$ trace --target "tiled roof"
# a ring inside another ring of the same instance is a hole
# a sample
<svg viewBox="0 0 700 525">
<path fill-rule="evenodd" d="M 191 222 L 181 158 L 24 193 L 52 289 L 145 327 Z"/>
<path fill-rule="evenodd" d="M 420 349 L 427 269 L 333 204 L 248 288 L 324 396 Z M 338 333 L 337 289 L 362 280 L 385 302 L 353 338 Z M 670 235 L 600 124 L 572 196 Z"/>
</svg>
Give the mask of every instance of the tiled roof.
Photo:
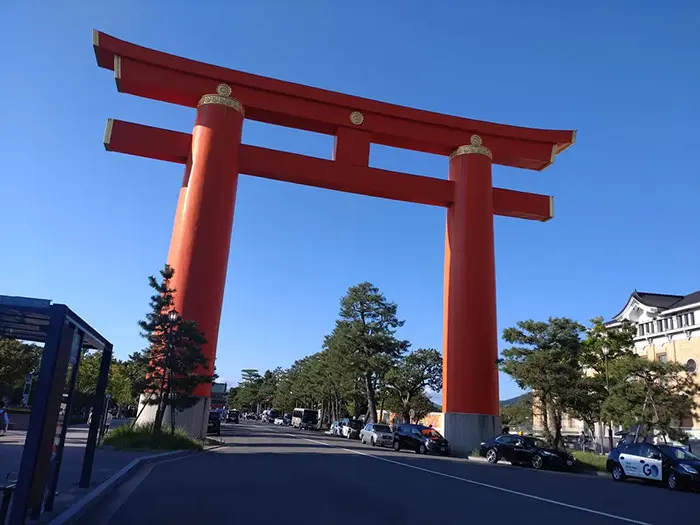
<svg viewBox="0 0 700 525">
<path fill-rule="evenodd" d="M 629 299 L 633 298 L 643 305 L 664 310 L 680 308 L 694 304 L 700 303 L 700 290 L 684 296 L 680 295 L 662 294 L 643 292 L 639 292 L 635 290 Z M 623 309 L 611 319 L 616 319 L 624 311 L 624 307 Z M 609 320 L 609 323 L 614 322 Z"/>
<path fill-rule="evenodd" d="M 700 303 L 700 291 L 696 291 L 684 297 L 680 300 L 672 305 L 672 308 L 677 308 L 697 303 Z"/>
<path fill-rule="evenodd" d="M 684 298 L 684 296 L 678 295 L 660 294 L 634 291 L 633 295 L 639 302 L 647 306 L 664 309 L 670 308 L 673 305 Z"/>
</svg>

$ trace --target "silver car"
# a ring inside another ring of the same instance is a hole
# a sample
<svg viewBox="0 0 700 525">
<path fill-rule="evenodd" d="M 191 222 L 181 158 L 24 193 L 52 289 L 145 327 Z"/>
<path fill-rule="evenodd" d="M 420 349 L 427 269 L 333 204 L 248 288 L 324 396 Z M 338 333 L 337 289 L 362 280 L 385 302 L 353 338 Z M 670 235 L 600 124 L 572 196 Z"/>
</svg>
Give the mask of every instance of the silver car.
<svg viewBox="0 0 700 525">
<path fill-rule="evenodd" d="M 368 423 L 360 432 L 360 439 L 363 444 L 369 443 L 373 446 L 393 446 L 394 436 L 389 426 L 385 424 L 375 423 Z"/>
</svg>

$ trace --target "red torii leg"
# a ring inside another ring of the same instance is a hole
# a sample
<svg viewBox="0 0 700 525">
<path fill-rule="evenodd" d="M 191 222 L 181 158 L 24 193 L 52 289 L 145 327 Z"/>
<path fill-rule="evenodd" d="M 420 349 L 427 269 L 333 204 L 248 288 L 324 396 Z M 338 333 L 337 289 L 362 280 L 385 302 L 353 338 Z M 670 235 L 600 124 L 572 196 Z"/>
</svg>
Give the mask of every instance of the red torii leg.
<svg viewBox="0 0 700 525">
<path fill-rule="evenodd" d="M 482 145 L 480 136 L 472 135 L 470 145 L 460 147 L 450 156 L 449 179 L 455 183 L 454 199 L 447 211 L 444 286 L 443 373 L 443 429 L 455 452 L 467 454 L 471 450 L 461 450 L 460 444 L 476 444 L 500 432 L 498 373 L 496 365 L 498 337 L 497 331 L 494 243 L 492 169 L 491 151 Z"/>
<path fill-rule="evenodd" d="M 213 373 L 229 255 L 239 168 L 239 148 L 243 119 L 243 106 L 230 96 L 230 87 L 221 84 L 217 89 L 218 95 L 206 95 L 201 98 L 192 135 L 191 148 L 178 201 L 168 261 L 175 271 L 172 284 L 175 289 L 175 306 L 184 319 L 195 319 L 207 339 L 202 351 L 209 360 L 207 373 Z M 211 383 L 201 385 L 195 392 L 201 399 L 200 403 L 178 415 L 178 424 L 192 429 L 200 429 L 199 435 L 205 436 L 210 403 Z"/>
</svg>

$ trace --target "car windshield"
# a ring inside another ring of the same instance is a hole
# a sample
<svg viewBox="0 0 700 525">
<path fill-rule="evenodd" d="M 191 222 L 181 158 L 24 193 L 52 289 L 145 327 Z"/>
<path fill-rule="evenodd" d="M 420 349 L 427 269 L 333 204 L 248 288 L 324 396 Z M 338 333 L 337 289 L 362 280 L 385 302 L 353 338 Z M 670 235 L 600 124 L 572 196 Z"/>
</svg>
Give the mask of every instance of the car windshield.
<svg viewBox="0 0 700 525">
<path fill-rule="evenodd" d="M 700 460 L 700 457 L 699 457 L 680 447 L 667 445 L 661 445 L 657 447 L 667 456 L 679 460 Z"/>
<path fill-rule="evenodd" d="M 391 431 L 388 425 L 374 425 L 373 427 L 373 431 L 378 432 L 391 433 Z"/>
<path fill-rule="evenodd" d="M 431 428 L 426 428 L 428 429 L 423 429 L 422 432 L 423 436 L 432 438 L 433 439 L 441 439 L 442 435 L 440 433 L 435 430 Z"/>
<path fill-rule="evenodd" d="M 523 438 L 526 443 L 531 447 L 533 447 L 545 449 L 551 448 L 546 442 L 540 439 L 536 438 L 529 437 L 527 438 Z"/>
</svg>

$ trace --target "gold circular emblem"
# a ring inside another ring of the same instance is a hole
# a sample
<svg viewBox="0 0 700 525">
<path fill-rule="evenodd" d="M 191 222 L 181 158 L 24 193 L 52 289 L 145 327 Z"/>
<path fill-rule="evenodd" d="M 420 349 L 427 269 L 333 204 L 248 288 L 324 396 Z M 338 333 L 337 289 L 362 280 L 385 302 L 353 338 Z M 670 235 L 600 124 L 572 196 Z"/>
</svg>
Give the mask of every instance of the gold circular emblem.
<svg viewBox="0 0 700 525">
<path fill-rule="evenodd" d="M 472 146 L 478 146 L 476 147 L 482 146 L 482 140 L 480 136 L 475 134 L 470 137 L 470 142 Z"/>
<path fill-rule="evenodd" d="M 364 121 L 364 117 L 362 113 L 357 111 L 353 111 L 350 115 L 350 121 L 355 125 L 361 125 Z"/>
<path fill-rule="evenodd" d="M 217 86 L 216 90 L 218 95 L 227 97 L 231 95 L 232 91 L 230 86 L 222 83 Z"/>
</svg>

